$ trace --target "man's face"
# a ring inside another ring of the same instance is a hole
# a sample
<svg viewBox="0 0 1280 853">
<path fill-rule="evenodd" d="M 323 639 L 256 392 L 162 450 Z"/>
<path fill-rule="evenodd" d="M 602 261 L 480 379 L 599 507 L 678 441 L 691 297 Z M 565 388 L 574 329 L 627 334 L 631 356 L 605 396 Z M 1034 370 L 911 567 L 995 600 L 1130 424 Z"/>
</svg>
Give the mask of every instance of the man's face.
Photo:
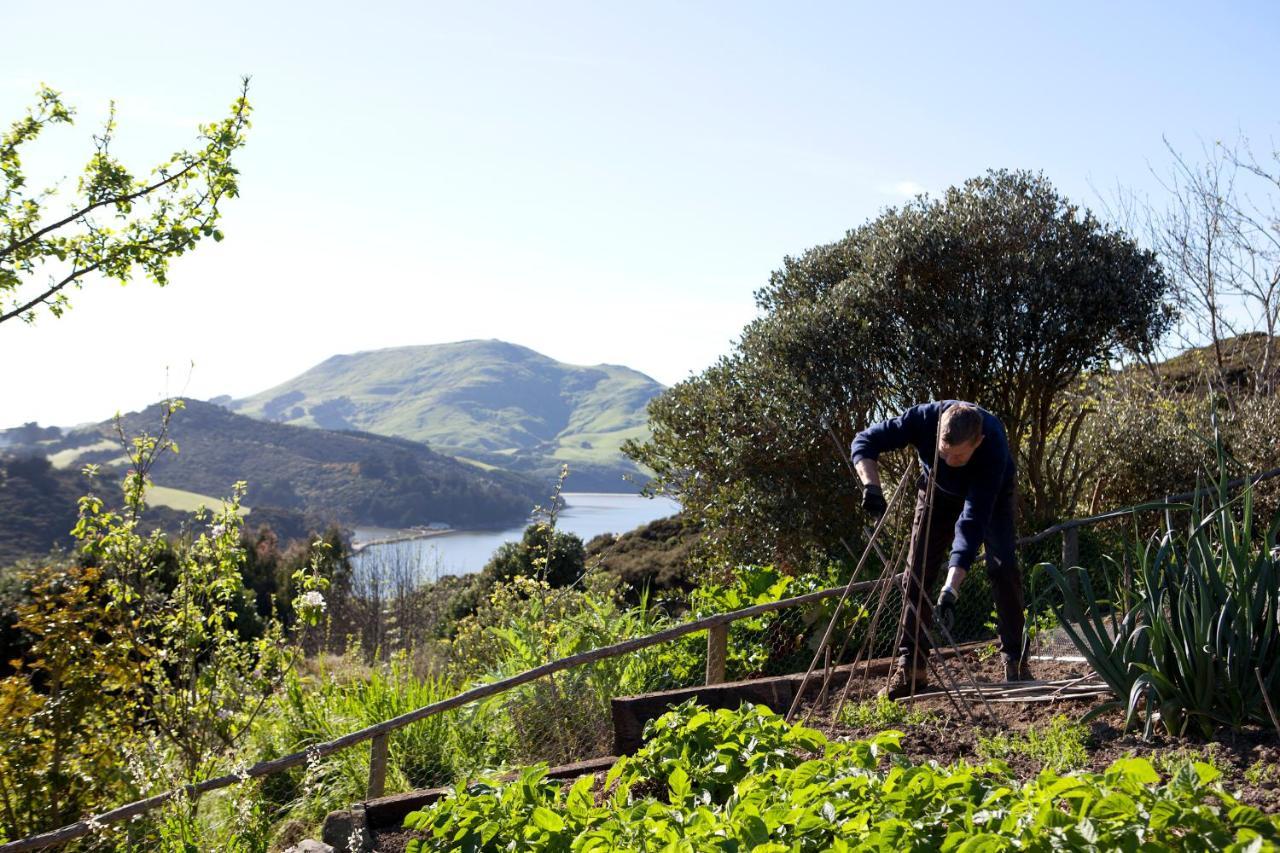
<svg viewBox="0 0 1280 853">
<path fill-rule="evenodd" d="M 950 467 L 961 467 L 967 464 L 976 450 L 982 442 L 984 435 L 979 435 L 976 439 L 970 442 L 958 445 L 951 445 L 940 442 L 938 448 L 939 458 Z"/>
</svg>

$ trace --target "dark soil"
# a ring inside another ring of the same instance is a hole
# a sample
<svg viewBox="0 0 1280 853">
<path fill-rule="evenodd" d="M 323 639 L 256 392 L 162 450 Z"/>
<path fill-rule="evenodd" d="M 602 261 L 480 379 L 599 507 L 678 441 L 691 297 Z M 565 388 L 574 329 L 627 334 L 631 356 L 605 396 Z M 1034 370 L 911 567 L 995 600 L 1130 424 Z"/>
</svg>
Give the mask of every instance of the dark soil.
<svg viewBox="0 0 1280 853">
<path fill-rule="evenodd" d="M 1124 714 L 1118 710 L 1106 712 L 1091 720 L 1085 745 L 1089 758 L 1083 770 L 1102 772 L 1119 757 L 1146 756 L 1163 773 L 1180 761 L 1190 759 L 1212 764 L 1223 773 L 1223 786 L 1246 803 L 1272 813 L 1280 813 L 1280 741 L 1275 730 L 1251 727 L 1241 732 L 1220 731 L 1207 740 L 1158 733 L 1145 742 L 1140 731 L 1124 732 Z M 983 718 L 981 724 L 959 715 L 949 700 L 942 696 L 914 701 L 913 708 L 932 713 L 929 721 L 913 725 L 894 726 L 905 732 L 901 743 L 905 753 L 915 761 L 935 761 L 945 764 L 960 760 L 975 762 L 983 760 L 977 748 L 979 735 L 1019 734 L 1034 726 L 1042 730 L 1060 714 L 1075 722 L 1107 698 L 1103 697 L 1033 702 L 991 703 L 996 719 L 991 719 L 980 701 L 972 709 Z M 1089 673 L 1088 664 L 1056 661 L 1032 661 L 1032 674 L 1039 680 L 1077 679 Z M 967 660 L 976 681 L 995 685 L 1003 683 L 1003 668 L 998 656 L 983 661 L 971 654 Z M 873 736 L 877 731 L 838 724 L 816 713 L 810 724 L 833 737 L 855 739 Z M 1017 754 L 1001 757 L 1021 780 L 1031 779 L 1043 769 L 1038 761 Z M 1251 783 L 1244 776 L 1251 767 L 1261 778 Z M 866 698 L 873 695 L 879 683 L 867 687 Z"/>
</svg>

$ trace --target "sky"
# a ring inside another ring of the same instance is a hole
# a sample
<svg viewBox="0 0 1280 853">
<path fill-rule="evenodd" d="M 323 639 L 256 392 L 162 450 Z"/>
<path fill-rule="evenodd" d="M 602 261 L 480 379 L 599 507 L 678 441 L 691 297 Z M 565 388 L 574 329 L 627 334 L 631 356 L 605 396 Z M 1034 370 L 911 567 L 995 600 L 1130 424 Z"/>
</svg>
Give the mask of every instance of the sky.
<svg viewBox="0 0 1280 853">
<path fill-rule="evenodd" d="M 1242 134 L 1264 147 L 1279 139 L 1280 7 L 1273 3 L 645 3 L 223 2 L 216 5 L 67 1 L 5 5 L 6 47 L 0 59 L 0 125 L 23 115 L 41 81 L 59 89 L 78 112 L 75 126 L 52 129 L 23 158 L 36 186 L 60 181 L 65 205 L 110 101 L 117 107 L 116 152 L 138 175 L 196 140 L 196 125 L 226 116 L 242 75 L 250 75 L 254 123 L 239 159 L 242 196 L 224 204 L 223 243 L 206 242 L 171 266 L 169 286 L 89 281 L 63 318 L 0 324 L 0 428 L 30 421 L 68 426 L 136 409 L 165 396 L 247 396 L 281 383 L 336 353 L 480 338 L 510 340 L 571 364 L 624 363 L 669 385 L 698 373 L 726 353 L 755 312 L 754 294 L 787 257 L 828 241 L 921 191 L 935 194 L 995 167 L 1040 170 L 1073 201 L 1098 209 L 1118 186 L 1158 200 L 1168 141 L 1185 152 Z"/>
</svg>

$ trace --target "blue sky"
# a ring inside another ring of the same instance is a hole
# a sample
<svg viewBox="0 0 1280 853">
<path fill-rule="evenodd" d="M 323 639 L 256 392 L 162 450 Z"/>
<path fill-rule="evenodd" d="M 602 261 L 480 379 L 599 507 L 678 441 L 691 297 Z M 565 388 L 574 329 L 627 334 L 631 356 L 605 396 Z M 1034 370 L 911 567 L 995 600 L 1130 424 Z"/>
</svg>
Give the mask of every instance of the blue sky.
<svg viewBox="0 0 1280 853">
<path fill-rule="evenodd" d="M 59 129 L 27 157 L 32 172 L 51 179 L 77 171 L 109 99 L 118 102 L 118 153 L 139 170 L 194 140 L 194 124 L 223 115 L 243 74 L 251 74 L 255 124 L 242 157 L 242 197 L 226 205 L 225 239 L 175 263 L 170 288 L 92 283 L 77 295 L 67 318 L 0 326 L 4 372 L 0 427 L 32 420 L 67 425 L 138 407 L 166 393 L 248 395 L 284 380 L 334 353 L 480 337 L 513 340 L 570 363 L 625 363 L 670 384 L 701 370 L 723 353 L 754 312 L 752 294 L 785 257 L 831 239 L 917 191 L 937 192 L 993 167 L 1041 169 L 1065 194 L 1090 207 L 1117 185 L 1160 196 L 1149 169 L 1168 166 L 1162 135 L 1185 151 L 1242 132 L 1264 146 L 1280 136 L 1277 105 L 1279 12 L 1274 4 L 863 4 L 341 3 L 106 4 L 70 1 L 7 8 L 8 41 L 0 67 L 0 122 L 19 117 L 39 80 L 61 89 L 80 112 L 76 127 Z"/>
</svg>

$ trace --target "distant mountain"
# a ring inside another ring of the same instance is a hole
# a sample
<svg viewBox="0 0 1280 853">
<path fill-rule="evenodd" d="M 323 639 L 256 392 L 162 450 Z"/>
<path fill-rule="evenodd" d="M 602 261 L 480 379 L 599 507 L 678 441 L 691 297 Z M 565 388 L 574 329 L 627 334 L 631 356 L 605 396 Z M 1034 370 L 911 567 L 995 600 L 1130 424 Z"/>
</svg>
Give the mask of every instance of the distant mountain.
<svg viewBox="0 0 1280 853">
<path fill-rule="evenodd" d="M 361 433 L 302 428 L 252 419 L 208 403 L 191 401 L 172 419 L 170 433 L 181 452 L 163 455 L 151 472 L 154 483 L 180 498 L 225 497 L 240 479 L 249 484 L 244 503 L 256 511 L 275 508 L 348 526 L 406 527 L 440 522 L 459 527 L 480 527 L 518 522 L 526 518 L 536 504 L 547 502 L 546 488 L 531 478 L 500 471 L 483 471 L 408 440 Z M 79 468 L 88 462 L 117 467 L 126 462 L 110 422 L 76 430 L 56 440 L 43 439 L 34 448 L 60 468 Z M 122 418 L 127 435 L 157 431 L 161 421 L 159 405 Z"/>
<path fill-rule="evenodd" d="M 572 470 L 565 488 L 575 491 L 636 491 L 646 475 L 618 451 L 624 439 L 647 437 L 646 405 L 664 386 L 642 373 L 616 365 L 577 366 L 562 363 L 524 347 L 495 340 L 476 340 L 445 344 L 395 348 L 332 357 L 295 378 L 262 393 L 228 404 L 236 412 L 269 421 L 329 429 L 352 429 L 424 442 L 436 450 L 477 463 L 551 478 L 563 462 Z"/>
</svg>

